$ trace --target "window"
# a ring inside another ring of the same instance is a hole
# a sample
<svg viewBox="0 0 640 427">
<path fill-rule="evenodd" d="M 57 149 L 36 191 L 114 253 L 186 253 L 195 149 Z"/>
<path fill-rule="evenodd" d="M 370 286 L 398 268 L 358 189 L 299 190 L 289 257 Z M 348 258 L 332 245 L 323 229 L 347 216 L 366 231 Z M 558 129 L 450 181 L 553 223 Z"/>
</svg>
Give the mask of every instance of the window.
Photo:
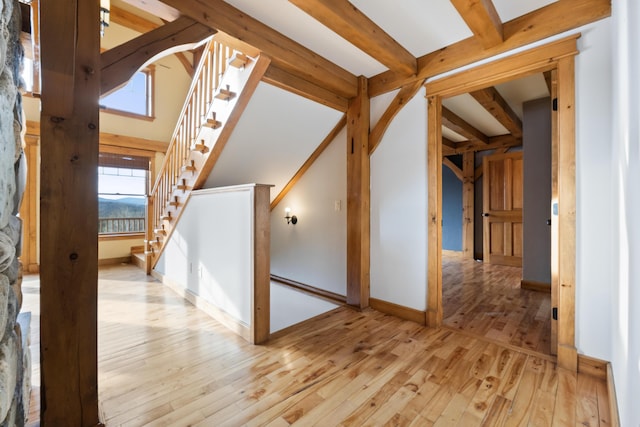
<svg viewBox="0 0 640 427">
<path fill-rule="evenodd" d="M 139 233 L 145 233 L 146 195 L 148 191 L 149 158 L 105 153 L 100 153 L 98 172 L 99 234 L 104 235 Z"/>
<path fill-rule="evenodd" d="M 101 98 L 100 103 L 100 108 L 109 113 L 122 114 L 139 118 L 153 118 L 153 88 L 154 68 L 151 67 L 137 72 L 126 85 Z"/>
</svg>

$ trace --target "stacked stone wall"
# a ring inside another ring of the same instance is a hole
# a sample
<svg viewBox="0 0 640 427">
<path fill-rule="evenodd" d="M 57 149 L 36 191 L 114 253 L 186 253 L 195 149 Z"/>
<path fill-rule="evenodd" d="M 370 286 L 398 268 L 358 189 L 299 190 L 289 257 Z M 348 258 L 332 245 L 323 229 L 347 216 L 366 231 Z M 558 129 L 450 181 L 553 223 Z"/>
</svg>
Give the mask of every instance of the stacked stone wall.
<svg viewBox="0 0 640 427">
<path fill-rule="evenodd" d="M 22 303 L 22 267 L 19 259 L 22 239 L 22 223 L 18 215 L 26 181 L 26 164 L 23 149 L 23 135 L 24 121 L 20 90 L 23 85 L 20 77 L 23 60 L 23 54 L 20 38 L 21 25 L 20 8 L 17 0 L 0 0 L 0 427 L 23 426 L 29 413 L 30 377 L 30 353 L 28 348 L 28 322 L 26 327 L 18 322 L 18 316 Z"/>
</svg>

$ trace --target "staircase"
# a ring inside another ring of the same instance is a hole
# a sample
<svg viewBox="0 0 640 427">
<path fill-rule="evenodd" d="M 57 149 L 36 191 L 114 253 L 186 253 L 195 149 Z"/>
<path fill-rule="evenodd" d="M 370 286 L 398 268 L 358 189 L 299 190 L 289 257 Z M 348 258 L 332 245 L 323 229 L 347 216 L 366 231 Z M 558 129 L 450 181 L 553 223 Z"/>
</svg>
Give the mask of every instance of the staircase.
<svg viewBox="0 0 640 427">
<path fill-rule="evenodd" d="M 213 168 L 250 98 L 270 63 L 269 59 L 262 55 L 252 58 L 218 41 L 214 37 L 206 45 L 161 168 L 147 202 L 147 210 L 145 250 L 145 267 L 147 274 L 155 267 L 192 191 L 201 188 Z"/>
</svg>

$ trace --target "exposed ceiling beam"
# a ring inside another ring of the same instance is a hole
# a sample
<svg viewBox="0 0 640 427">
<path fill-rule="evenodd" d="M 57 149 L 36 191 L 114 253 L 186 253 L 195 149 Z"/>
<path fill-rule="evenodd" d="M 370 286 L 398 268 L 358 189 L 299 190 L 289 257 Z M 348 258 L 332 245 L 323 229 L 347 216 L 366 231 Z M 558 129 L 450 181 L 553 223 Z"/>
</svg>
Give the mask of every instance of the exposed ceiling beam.
<svg viewBox="0 0 640 427">
<path fill-rule="evenodd" d="M 481 142 L 473 141 L 464 141 L 456 143 L 456 149 L 449 149 L 450 154 L 461 154 L 472 151 L 482 151 L 513 147 L 522 145 L 522 138 L 516 138 L 510 135 L 501 135 L 499 136 L 489 137 L 489 143 L 485 144 Z"/>
<path fill-rule="evenodd" d="M 161 24 L 150 21 L 131 12 L 114 5 L 112 5 L 110 11 L 110 20 L 115 23 L 140 33 L 146 33 L 161 26 Z"/>
<path fill-rule="evenodd" d="M 134 73 L 147 64 L 163 55 L 171 54 L 173 50 L 182 49 L 184 45 L 194 45 L 213 34 L 214 30 L 187 17 L 182 17 L 176 20 L 140 36 L 101 54 L 101 94 L 105 94 L 128 81 Z"/>
<path fill-rule="evenodd" d="M 451 130 L 474 142 L 480 141 L 481 143 L 488 144 L 489 142 L 489 137 L 471 125 L 452 111 L 443 106 L 442 109 L 442 125 Z"/>
<path fill-rule="evenodd" d="M 412 81 L 429 78 L 493 56 L 602 19 L 611 15 L 611 0 L 558 0 L 558 1 L 507 22 L 503 24 L 504 42 L 485 50 L 475 36 L 453 44 L 418 58 L 418 71 L 416 75 L 410 75 L 390 70 L 379 74 L 369 79 L 369 96 L 373 97 L 396 89 Z"/>
<path fill-rule="evenodd" d="M 518 116 L 494 87 L 489 87 L 484 89 L 472 92 L 469 94 L 477 101 L 513 135 L 513 136 L 518 138 L 522 136 L 522 122 Z"/>
<path fill-rule="evenodd" d="M 180 16 L 180 12 L 176 9 L 158 0 L 123 0 L 124 2 L 136 7 L 160 18 L 166 21 L 173 21 Z"/>
<path fill-rule="evenodd" d="M 442 143 L 443 145 L 451 148 L 455 148 L 457 147 L 457 143 L 445 137 L 442 137 Z"/>
<path fill-rule="evenodd" d="M 299 95 L 340 111 L 346 112 L 348 105 L 348 99 L 340 96 L 324 88 L 318 86 L 298 76 L 292 74 L 272 64 L 263 76 L 263 81 L 285 90 Z"/>
<path fill-rule="evenodd" d="M 403 73 L 414 74 L 417 70 L 417 62 L 415 57 L 374 22 L 347 0 L 289 0 L 289 1 L 357 47 L 390 69 Z"/>
<path fill-rule="evenodd" d="M 492 0 L 450 0 L 467 25 L 484 48 L 489 48 L 497 45 L 503 42 L 503 26 Z"/>
<path fill-rule="evenodd" d="M 354 75 L 313 52 L 295 41 L 285 36 L 222 0 L 208 0 L 206 4 L 196 0 L 162 0 L 167 4 L 178 9 L 181 13 L 217 30 L 222 31 L 233 37 L 250 44 L 272 58 L 272 62 L 281 69 L 303 77 L 306 80 L 332 91 L 345 98 L 355 97 L 357 93 L 357 80 Z"/>
<path fill-rule="evenodd" d="M 545 81 L 545 83 L 549 92 L 550 96 L 552 93 L 553 80 L 552 77 L 552 71 L 545 71 L 543 74 Z"/>
</svg>

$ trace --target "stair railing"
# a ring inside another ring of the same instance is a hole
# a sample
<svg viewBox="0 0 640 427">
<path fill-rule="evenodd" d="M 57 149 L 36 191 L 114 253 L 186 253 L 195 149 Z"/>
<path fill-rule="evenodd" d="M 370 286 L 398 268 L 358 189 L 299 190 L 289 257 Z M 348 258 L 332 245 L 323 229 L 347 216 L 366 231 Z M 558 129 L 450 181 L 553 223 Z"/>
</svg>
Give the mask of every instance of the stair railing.
<svg viewBox="0 0 640 427">
<path fill-rule="evenodd" d="M 207 121 L 210 107 L 228 65 L 229 60 L 234 54 L 234 49 L 212 38 L 205 46 L 202 56 L 194 73 L 194 77 L 181 112 L 164 160 L 148 199 L 150 206 L 148 206 L 146 243 L 147 261 L 153 256 L 155 243 L 157 243 L 156 227 L 164 229 L 164 220 L 171 221 L 169 206 L 178 202 L 172 199 L 173 192 L 179 185 L 179 180 L 184 168 L 187 168 L 190 154 L 197 141 L 198 134 Z"/>
</svg>

